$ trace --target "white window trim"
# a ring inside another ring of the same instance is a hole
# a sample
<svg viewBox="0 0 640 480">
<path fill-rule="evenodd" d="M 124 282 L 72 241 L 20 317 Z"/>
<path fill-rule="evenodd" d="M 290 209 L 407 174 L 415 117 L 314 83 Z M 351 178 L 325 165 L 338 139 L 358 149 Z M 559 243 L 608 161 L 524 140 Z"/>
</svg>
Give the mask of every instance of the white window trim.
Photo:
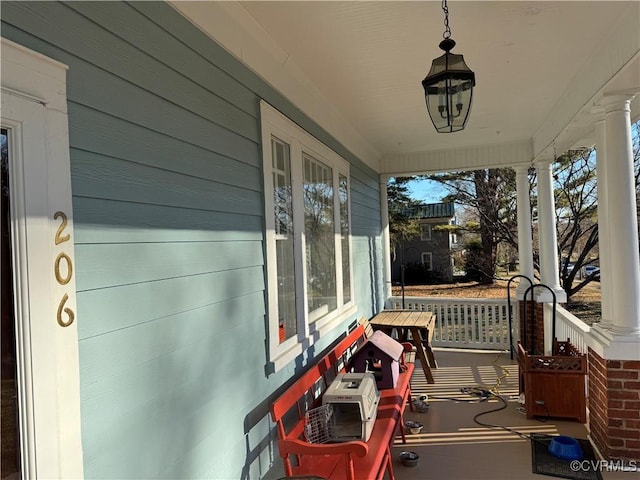
<svg viewBox="0 0 640 480">
<path fill-rule="evenodd" d="M 2 90 L 2 127 L 10 129 L 10 190 L 17 353 L 21 448 L 22 478 L 83 478 L 81 435 L 77 316 L 69 326 L 63 327 L 58 322 L 58 310 L 62 312 L 63 324 L 70 320 L 65 312 L 77 312 L 75 279 L 67 264 L 74 265 L 73 233 L 66 91 L 66 66 L 49 58 L 2 38 L 1 42 Z M 55 238 L 61 224 L 61 218 L 54 219 L 55 212 L 63 212 L 68 220 L 61 236 L 69 235 L 69 239 L 56 245 Z M 58 273 L 66 284 L 62 285 L 56 279 L 54 268 L 56 261 L 62 253 L 67 257 Z M 69 298 L 62 303 L 65 294 Z"/>
<path fill-rule="evenodd" d="M 450 233 L 450 246 L 457 245 L 458 241 L 457 237 L 457 233 L 452 233 L 454 232 Z M 451 220 L 450 218 L 449 225 L 455 226 L 456 225 L 457 225 L 455 216 Z"/>
<path fill-rule="evenodd" d="M 304 274 L 296 277 L 296 298 L 301 299 L 296 306 L 297 328 L 298 334 L 280 343 L 277 322 L 271 320 L 278 317 L 277 304 L 277 279 L 274 208 L 272 199 L 273 183 L 271 171 L 272 160 L 271 143 L 271 135 L 275 136 L 290 145 L 291 171 L 293 178 L 302 178 L 302 164 L 296 156 L 298 152 L 304 151 L 333 169 L 334 186 L 338 184 L 337 180 L 340 174 L 346 175 L 350 185 L 349 165 L 347 161 L 285 116 L 266 102 L 260 101 L 263 154 L 263 165 L 265 194 L 266 260 L 268 291 L 268 333 L 269 357 L 276 371 L 288 364 L 329 331 L 356 313 L 357 309 L 354 302 L 354 291 L 351 234 L 349 238 L 349 264 L 351 268 L 350 293 L 350 302 L 342 304 L 342 275 L 337 275 L 336 282 L 338 306 L 336 311 L 317 318 L 309 318 L 306 305 L 306 282 L 301 280 L 306 277 L 306 264 L 304 252 L 304 233 L 298 226 L 304 225 L 304 213 L 302 184 L 296 181 L 292 181 L 294 224 L 294 256 L 295 272 Z M 335 225 L 336 262 L 341 262 L 341 238 L 340 225 Z M 334 195 L 334 209 L 339 213 L 339 194 Z M 351 199 L 349 194 L 349 213 Z"/>
</svg>

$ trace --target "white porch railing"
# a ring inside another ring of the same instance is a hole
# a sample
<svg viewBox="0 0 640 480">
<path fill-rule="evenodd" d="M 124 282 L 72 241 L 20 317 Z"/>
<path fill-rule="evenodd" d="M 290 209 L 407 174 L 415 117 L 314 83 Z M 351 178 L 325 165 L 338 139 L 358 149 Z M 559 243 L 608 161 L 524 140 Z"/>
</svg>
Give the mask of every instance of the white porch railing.
<svg viewBox="0 0 640 480">
<path fill-rule="evenodd" d="M 572 345 L 578 349 L 581 353 L 586 354 L 587 352 L 587 344 L 586 337 L 589 335 L 591 327 L 561 306 L 557 306 L 556 313 L 556 329 L 555 336 L 560 341 L 570 340 Z"/>
<path fill-rule="evenodd" d="M 433 346 L 500 350 L 509 349 L 509 330 L 508 303 L 507 299 L 471 299 L 436 297 L 405 297 L 405 308 L 409 310 L 432 311 L 436 316 L 436 323 L 433 339 Z M 557 306 L 555 336 L 561 341 L 568 339 L 582 354 L 587 352 L 587 339 L 591 327 L 561 306 Z M 518 345 L 520 326 L 518 303 L 516 299 L 511 300 L 512 319 L 512 345 Z M 402 309 L 402 297 L 391 297 L 386 304 L 388 309 Z"/>
<path fill-rule="evenodd" d="M 433 346 L 481 349 L 509 350 L 509 320 L 506 299 L 470 299 L 435 297 L 405 297 L 405 308 L 411 310 L 432 311 L 436 317 L 436 324 L 433 339 Z M 511 307 L 513 314 L 512 320 L 513 344 L 517 343 L 519 327 L 517 302 L 513 301 Z M 391 297 L 388 301 L 387 309 L 402 309 L 402 297 Z"/>
</svg>

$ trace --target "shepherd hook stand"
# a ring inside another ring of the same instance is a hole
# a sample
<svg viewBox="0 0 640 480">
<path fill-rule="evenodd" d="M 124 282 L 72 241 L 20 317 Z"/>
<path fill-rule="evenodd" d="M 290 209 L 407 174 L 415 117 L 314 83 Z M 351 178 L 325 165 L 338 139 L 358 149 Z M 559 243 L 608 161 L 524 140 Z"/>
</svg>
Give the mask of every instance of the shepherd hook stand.
<svg viewBox="0 0 640 480">
<path fill-rule="evenodd" d="M 544 284 L 536 284 L 529 287 L 525 292 L 524 296 L 525 300 L 528 293 L 531 291 L 531 299 L 533 302 L 533 290 L 538 287 L 546 288 L 549 292 L 550 291 L 553 297 L 553 304 L 552 327 L 552 339 L 555 339 L 556 331 L 556 312 L 557 300 L 555 292 L 548 286 Z M 532 326 L 531 336 L 532 340 L 532 351 L 535 356 L 536 339 L 537 340 L 535 333 L 536 333 L 536 328 L 535 321 Z M 528 309 L 525 305 L 525 312 L 524 316 L 523 329 L 525 333 L 525 339 L 526 341 L 527 323 L 527 317 Z M 526 344 L 525 347 L 529 347 Z"/>
</svg>

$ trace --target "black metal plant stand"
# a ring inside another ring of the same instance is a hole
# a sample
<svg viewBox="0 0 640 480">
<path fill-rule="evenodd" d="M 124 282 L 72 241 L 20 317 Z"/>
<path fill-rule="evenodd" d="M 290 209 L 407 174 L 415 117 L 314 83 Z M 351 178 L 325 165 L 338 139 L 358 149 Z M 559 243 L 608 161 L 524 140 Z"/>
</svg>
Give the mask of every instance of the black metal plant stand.
<svg viewBox="0 0 640 480">
<path fill-rule="evenodd" d="M 556 314 L 557 300 L 556 295 L 552 288 L 544 284 L 536 284 L 529 287 L 525 292 L 524 296 L 525 300 L 528 293 L 531 292 L 531 299 L 533 302 L 533 290 L 536 288 L 544 288 L 551 292 L 553 299 L 552 326 L 552 334 L 551 338 L 554 339 L 556 338 Z M 536 346 L 536 328 L 535 321 L 532 325 L 531 336 L 533 345 L 531 346 L 533 354 L 536 354 L 535 350 Z M 527 318 L 528 308 L 525 308 L 524 321 L 523 320 L 524 331 L 527 332 Z M 525 345 L 523 346 L 526 348 L 529 346 Z"/>
</svg>

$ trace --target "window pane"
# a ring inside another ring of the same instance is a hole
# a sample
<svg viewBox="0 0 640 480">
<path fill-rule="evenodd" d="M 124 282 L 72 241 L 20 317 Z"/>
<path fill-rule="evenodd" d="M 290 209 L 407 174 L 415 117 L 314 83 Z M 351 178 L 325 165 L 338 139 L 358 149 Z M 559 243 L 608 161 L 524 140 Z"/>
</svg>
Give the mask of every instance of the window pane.
<svg viewBox="0 0 640 480">
<path fill-rule="evenodd" d="M 351 301 L 351 297 L 349 249 L 349 233 L 348 185 L 348 181 L 346 176 L 340 174 L 339 179 L 340 220 L 342 264 L 343 296 L 343 303 L 347 303 Z"/>
<path fill-rule="evenodd" d="M 295 305 L 294 242 L 290 152 L 289 145 L 272 136 L 272 173 L 273 177 L 275 226 L 278 305 L 279 339 L 280 343 L 297 334 L 297 327 Z"/>
<path fill-rule="evenodd" d="M 427 271 L 431 271 L 432 269 L 432 253 L 430 252 L 422 252 L 421 256 L 424 267 Z"/>
<path fill-rule="evenodd" d="M 421 240 L 430 240 L 431 238 L 431 225 L 426 224 L 422 224 L 420 225 L 421 233 Z"/>
<path fill-rule="evenodd" d="M 295 282 L 293 252 L 293 235 L 288 238 L 276 240 L 277 259 L 278 293 L 279 340 L 282 342 L 291 337 L 297 334 L 297 325 L 295 307 Z"/>
<path fill-rule="evenodd" d="M 332 311 L 337 308 L 335 244 L 333 173 L 331 168 L 307 155 L 303 155 L 304 169 L 304 199 L 306 254 L 307 280 L 307 305 L 309 313 L 316 312 L 320 314 Z"/>
</svg>

